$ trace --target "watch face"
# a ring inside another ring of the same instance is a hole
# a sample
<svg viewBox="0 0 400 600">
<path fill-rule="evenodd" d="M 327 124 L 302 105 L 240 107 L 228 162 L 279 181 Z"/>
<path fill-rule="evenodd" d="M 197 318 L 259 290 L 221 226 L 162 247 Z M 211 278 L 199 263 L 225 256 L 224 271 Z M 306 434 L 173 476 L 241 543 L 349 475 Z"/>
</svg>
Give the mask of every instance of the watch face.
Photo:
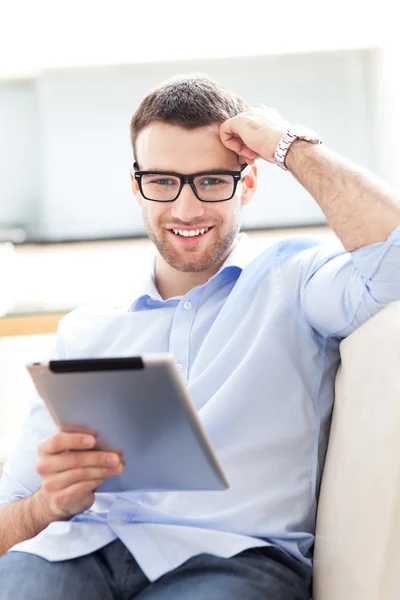
<svg viewBox="0 0 400 600">
<path fill-rule="evenodd" d="M 320 136 L 313 131 L 301 125 L 294 125 L 289 128 L 290 133 L 295 136 L 299 139 L 303 139 L 310 142 L 315 143 L 320 143 L 321 139 Z"/>
</svg>

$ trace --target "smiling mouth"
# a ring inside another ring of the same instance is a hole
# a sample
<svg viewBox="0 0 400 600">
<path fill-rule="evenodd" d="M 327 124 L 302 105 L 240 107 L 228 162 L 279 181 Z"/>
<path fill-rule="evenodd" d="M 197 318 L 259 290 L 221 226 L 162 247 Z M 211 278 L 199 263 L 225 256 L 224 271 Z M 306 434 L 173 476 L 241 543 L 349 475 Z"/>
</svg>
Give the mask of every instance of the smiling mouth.
<svg viewBox="0 0 400 600">
<path fill-rule="evenodd" d="M 213 228 L 211 227 L 205 227 L 207 228 L 203 228 L 188 230 L 175 229 L 170 229 L 171 233 L 172 233 L 177 237 L 181 237 L 186 239 L 191 238 L 199 238 L 203 236 Z"/>
</svg>

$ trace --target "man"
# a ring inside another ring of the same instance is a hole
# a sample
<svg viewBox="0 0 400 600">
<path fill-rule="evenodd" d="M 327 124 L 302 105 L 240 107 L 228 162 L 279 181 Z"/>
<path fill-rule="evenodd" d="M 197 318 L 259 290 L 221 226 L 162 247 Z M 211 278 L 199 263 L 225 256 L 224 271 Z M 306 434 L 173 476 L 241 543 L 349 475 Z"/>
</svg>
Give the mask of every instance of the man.
<svg viewBox="0 0 400 600">
<path fill-rule="evenodd" d="M 5 466 L 0 489 L 0 599 L 129 598 L 207 598 L 297 600 L 309 598 L 316 505 L 328 435 L 339 341 L 392 301 L 400 299 L 400 209 L 393 193 L 383 182 L 320 145 L 317 136 L 292 127 L 274 111 L 263 106 L 249 107 L 238 97 L 207 78 L 195 76 L 170 81 L 145 97 L 132 119 L 131 132 L 135 163 L 131 178 L 133 192 L 142 209 L 146 229 L 158 252 L 145 287 L 123 306 L 75 310 L 60 323 L 56 357 L 118 356 L 170 351 L 231 485 L 227 492 L 94 494 L 97 486 L 109 476 L 124 470 L 119 456 L 91 450 L 96 443 L 92 435 L 58 433 L 40 399 L 36 397 L 18 447 Z M 242 207 L 250 202 L 257 187 L 257 158 L 287 168 L 318 202 L 345 248 L 333 250 L 303 238 L 277 243 L 255 258 L 239 231 Z"/>
</svg>

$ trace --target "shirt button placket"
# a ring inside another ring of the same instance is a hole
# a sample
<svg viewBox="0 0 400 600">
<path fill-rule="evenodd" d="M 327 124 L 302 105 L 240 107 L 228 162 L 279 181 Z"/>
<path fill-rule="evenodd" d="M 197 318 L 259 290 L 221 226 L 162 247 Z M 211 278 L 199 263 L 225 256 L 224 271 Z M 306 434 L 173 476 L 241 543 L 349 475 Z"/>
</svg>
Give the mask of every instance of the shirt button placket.
<svg viewBox="0 0 400 600">
<path fill-rule="evenodd" d="M 192 297 L 192 300 L 181 301 L 176 310 L 171 329 L 170 342 L 170 351 L 177 361 L 176 366 L 177 370 L 181 375 L 185 382 L 187 382 L 189 367 L 189 356 L 190 334 L 191 329 L 195 315 L 195 308 Z"/>
</svg>

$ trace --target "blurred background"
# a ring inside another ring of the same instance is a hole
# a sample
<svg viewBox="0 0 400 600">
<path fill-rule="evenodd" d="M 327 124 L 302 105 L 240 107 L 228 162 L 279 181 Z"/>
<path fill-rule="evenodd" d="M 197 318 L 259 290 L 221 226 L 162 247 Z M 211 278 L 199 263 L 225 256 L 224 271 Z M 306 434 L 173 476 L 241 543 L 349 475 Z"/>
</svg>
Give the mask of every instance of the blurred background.
<svg viewBox="0 0 400 600">
<path fill-rule="evenodd" d="M 394 13 L 388 2 L 331 1 L 285 1 L 221 2 L 205 0 L 194 3 L 175 0 L 160 2 L 70 0 L 69 4 L 45 1 L 0 0 L 0 455 L 5 453 L 26 412 L 29 383 L 24 368 L 25 361 L 39 360 L 52 340 L 60 317 L 84 302 L 115 300 L 131 292 L 153 250 L 144 235 L 141 213 L 130 192 L 129 172 L 132 156 L 129 141 L 129 120 L 143 96 L 153 87 L 173 75 L 204 72 L 241 94 L 250 103 L 262 103 L 275 108 L 290 122 L 303 124 L 317 131 L 327 145 L 375 172 L 400 189 L 397 142 L 400 132 L 400 72 L 398 68 L 399 44 Z M 284 236 L 311 233 L 329 242 L 337 242 L 318 206 L 290 175 L 266 163 L 260 163 L 260 183 L 256 198 L 243 214 L 243 228 L 261 248 Z"/>
</svg>

